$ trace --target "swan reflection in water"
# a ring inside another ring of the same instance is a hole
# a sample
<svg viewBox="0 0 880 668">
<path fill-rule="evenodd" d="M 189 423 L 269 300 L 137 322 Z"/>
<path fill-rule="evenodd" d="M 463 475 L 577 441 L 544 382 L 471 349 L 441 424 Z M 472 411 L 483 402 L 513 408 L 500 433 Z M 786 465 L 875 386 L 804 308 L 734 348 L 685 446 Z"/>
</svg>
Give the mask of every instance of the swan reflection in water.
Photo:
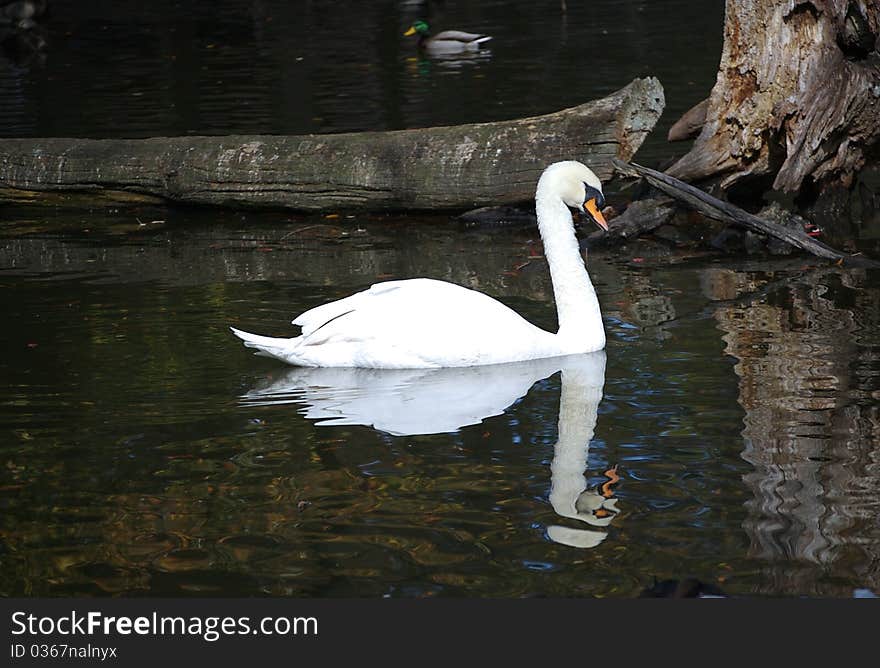
<svg viewBox="0 0 880 668">
<path fill-rule="evenodd" d="M 241 404 L 251 406 L 294 404 L 301 406 L 300 412 L 319 425 L 364 425 L 395 436 L 449 433 L 501 414 L 539 381 L 561 370 L 561 389 L 557 441 L 551 466 L 550 504 L 559 516 L 586 523 L 597 530 L 551 524 L 547 529 L 547 536 L 555 542 L 572 547 L 585 548 L 595 547 L 607 537 L 604 530 L 619 512 L 612 487 L 618 479 L 615 467 L 606 472 L 607 481 L 596 489 L 588 489 L 584 475 L 603 391 L 606 359 L 604 351 L 594 353 L 487 366 L 431 369 L 384 369 L 292 367 L 281 376 L 266 381 L 241 397 Z"/>
</svg>

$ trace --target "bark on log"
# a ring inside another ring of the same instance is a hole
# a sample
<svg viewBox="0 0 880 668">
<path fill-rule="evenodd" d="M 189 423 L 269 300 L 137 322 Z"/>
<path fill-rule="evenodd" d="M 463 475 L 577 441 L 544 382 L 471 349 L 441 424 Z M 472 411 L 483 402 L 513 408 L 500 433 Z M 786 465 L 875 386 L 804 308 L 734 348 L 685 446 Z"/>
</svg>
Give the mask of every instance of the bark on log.
<svg viewBox="0 0 880 668">
<path fill-rule="evenodd" d="M 612 176 L 611 158 L 630 159 L 655 124 L 664 107 L 663 89 L 657 78 L 638 79 L 608 97 L 548 115 L 500 122 L 396 131 L 296 136 L 244 136 L 155 138 L 139 140 L 41 139 L 0 139 L 0 202 L 94 205 L 98 201 L 122 203 L 168 201 L 229 206 L 282 207 L 300 210 L 372 209 L 377 210 L 468 208 L 533 200 L 536 181 L 546 164 L 563 159 L 579 159 L 591 166 L 601 179 Z"/>
<path fill-rule="evenodd" d="M 724 222 L 741 226 L 761 234 L 768 235 L 819 257 L 853 266 L 872 267 L 880 267 L 880 263 L 862 256 L 848 255 L 812 238 L 803 231 L 795 231 L 771 221 L 753 215 L 727 202 L 722 201 L 695 187 L 664 173 L 635 164 L 627 164 L 615 159 L 614 165 L 621 173 L 641 176 L 656 188 L 685 203 L 709 217 Z"/>
<path fill-rule="evenodd" d="M 775 190 L 813 195 L 827 186 L 851 187 L 854 177 L 880 142 L 880 57 L 877 52 L 880 29 L 880 3 L 874 0 L 727 0 L 723 48 L 717 79 L 708 102 L 706 122 L 691 151 L 666 172 L 687 181 L 716 178 L 724 190 L 749 181 L 761 191 L 772 185 Z"/>
</svg>

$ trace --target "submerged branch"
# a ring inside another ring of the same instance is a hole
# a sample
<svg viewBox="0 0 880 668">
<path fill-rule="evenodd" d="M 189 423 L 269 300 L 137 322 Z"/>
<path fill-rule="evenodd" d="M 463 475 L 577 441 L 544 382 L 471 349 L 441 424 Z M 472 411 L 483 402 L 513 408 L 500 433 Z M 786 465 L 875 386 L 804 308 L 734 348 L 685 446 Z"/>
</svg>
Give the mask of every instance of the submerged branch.
<svg viewBox="0 0 880 668">
<path fill-rule="evenodd" d="M 800 232 L 751 214 L 728 202 L 724 202 L 693 186 L 661 172 L 632 163 L 626 163 L 617 159 L 612 160 L 616 169 L 625 174 L 643 177 L 653 186 L 670 196 L 686 204 L 710 218 L 743 227 L 756 232 L 776 238 L 790 245 L 820 257 L 854 266 L 873 267 L 880 267 L 880 263 L 864 257 L 843 253 L 811 237 L 804 232 Z"/>
</svg>

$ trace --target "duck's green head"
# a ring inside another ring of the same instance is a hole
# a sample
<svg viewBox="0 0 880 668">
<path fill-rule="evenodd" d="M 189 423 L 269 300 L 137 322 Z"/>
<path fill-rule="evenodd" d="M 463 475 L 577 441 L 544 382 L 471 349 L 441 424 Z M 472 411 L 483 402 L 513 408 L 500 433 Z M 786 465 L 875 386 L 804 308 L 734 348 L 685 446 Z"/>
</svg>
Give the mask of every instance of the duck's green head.
<svg viewBox="0 0 880 668">
<path fill-rule="evenodd" d="M 404 34 L 404 36 L 411 36 L 417 34 L 422 35 L 426 35 L 429 31 L 429 26 L 425 21 L 419 20 L 412 24 L 412 25 Z"/>
</svg>

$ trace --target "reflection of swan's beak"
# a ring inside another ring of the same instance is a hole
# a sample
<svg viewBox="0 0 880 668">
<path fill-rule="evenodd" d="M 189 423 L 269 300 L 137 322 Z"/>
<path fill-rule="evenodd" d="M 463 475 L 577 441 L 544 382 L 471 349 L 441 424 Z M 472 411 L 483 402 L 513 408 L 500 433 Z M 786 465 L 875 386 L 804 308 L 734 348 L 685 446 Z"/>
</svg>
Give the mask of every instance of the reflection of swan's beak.
<svg viewBox="0 0 880 668">
<path fill-rule="evenodd" d="M 584 203 L 584 207 L 589 213 L 593 219 L 600 227 L 606 231 L 610 230 L 609 229 L 608 225 L 603 215 L 599 209 L 595 198 L 591 198 Z"/>
<path fill-rule="evenodd" d="M 596 492 L 585 490 L 579 495 L 575 501 L 575 509 L 577 513 L 573 518 L 578 519 L 594 526 L 607 526 L 611 521 L 620 511 L 616 506 L 617 502 L 616 498 L 607 499 Z"/>
<path fill-rule="evenodd" d="M 614 484 L 620 481 L 620 478 L 618 474 L 618 466 L 614 465 L 613 467 L 606 471 L 604 475 L 609 479 L 601 485 L 601 495 L 607 499 L 613 497 L 614 492 L 612 488 Z"/>
</svg>

